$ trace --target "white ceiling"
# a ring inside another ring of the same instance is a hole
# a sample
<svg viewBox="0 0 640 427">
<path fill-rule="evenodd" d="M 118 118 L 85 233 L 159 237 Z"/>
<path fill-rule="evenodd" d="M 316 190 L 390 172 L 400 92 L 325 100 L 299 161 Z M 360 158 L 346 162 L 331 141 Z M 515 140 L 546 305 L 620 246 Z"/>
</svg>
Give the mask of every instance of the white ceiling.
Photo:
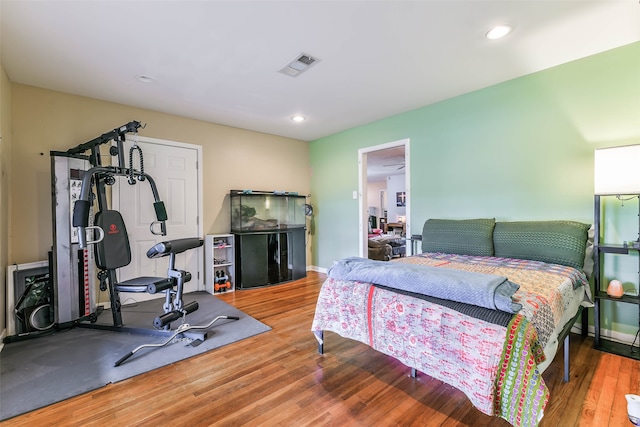
<svg viewBox="0 0 640 427">
<path fill-rule="evenodd" d="M 395 175 L 405 175 L 405 146 L 400 146 L 369 152 L 367 154 L 367 172 L 368 182 L 380 182 L 385 181 L 387 177 Z"/>
<path fill-rule="evenodd" d="M 312 140 L 560 64 L 640 40 L 640 7 L 637 0 L 493 1 L 311 1 L 206 1 L 0 0 L 1 60 L 10 81 L 302 140 Z M 321 60 L 296 78 L 277 71 L 301 52 Z M 483 37 L 490 26 L 505 23 L 512 25 L 515 31 L 503 40 L 489 41 Z M 289 118 L 300 113 L 309 119 L 295 124 Z M 136 80 L 137 74 L 153 77 L 151 84 Z"/>
</svg>

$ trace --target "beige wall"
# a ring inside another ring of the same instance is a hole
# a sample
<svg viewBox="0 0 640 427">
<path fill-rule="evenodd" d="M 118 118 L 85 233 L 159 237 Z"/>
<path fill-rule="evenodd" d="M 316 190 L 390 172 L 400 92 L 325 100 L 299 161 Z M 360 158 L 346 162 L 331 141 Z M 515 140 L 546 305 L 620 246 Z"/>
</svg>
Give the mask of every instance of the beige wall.
<svg viewBox="0 0 640 427">
<path fill-rule="evenodd" d="M 205 234 L 229 232 L 230 212 L 228 192 L 232 189 L 283 190 L 309 194 L 310 181 L 309 151 L 307 142 L 199 121 L 137 108 L 11 83 L 2 71 L 0 81 L 2 145 L 0 149 L 0 164 L 2 175 L 0 190 L 0 265 L 2 272 L 0 279 L 0 333 L 5 330 L 6 265 L 46 260 L 53 243 L 52 238 L 50 151 L 65 151 L 133 120 L 142 122 L 146 127 L 139 132 L 141 136 L 201 145 L 203 149 L 203 229 Z"/>
<path fill-rule="evenodd" d="M 11 188 L 11 208 L 10 263 L 22 263 L 45 260 L 52 244 L 50 181 L 50 150 L 63 151 L 92 139 L 123 124 L 136 119 L 147 126 L 139 132 L 142 136 L 201 145 L 203 149 L 204 207 L 203 229 L 205 234 L 229 232 L 229 209 L 228 193 L 230 189 L 283 190 L 309 194 L 310 184 L 310 173 L 308 143 L 302 141 L 203 122 L 137 108 L 16 84 L 12 84 L 12 114 L 13 142 L 12 165 L 14 173 Z"/>
<path fill-rule="evenodd" d="M 0 338 L 5 330 L 6 322 L 5 320 L 6 276 L 9 254 L 9 241 L 8 237 L 9 223 L 9 189 L 11 173 L 11 165 L 10 161 L 11 153 L 11 86 L 3 67 L 0 65 Z"/>
</svg>

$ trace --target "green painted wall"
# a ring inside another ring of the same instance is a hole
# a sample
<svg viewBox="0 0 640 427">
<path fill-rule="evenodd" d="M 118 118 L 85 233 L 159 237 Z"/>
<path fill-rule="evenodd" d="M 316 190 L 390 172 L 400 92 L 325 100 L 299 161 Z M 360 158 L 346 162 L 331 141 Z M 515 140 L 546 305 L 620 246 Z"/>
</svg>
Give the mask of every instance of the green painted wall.
<svg viewBox="0 0 640 427">
<path fill-rule="evenodd" d="M 411 221 L 410 234 L 420 233 L 425 220 L 429 218 L 459 218 L 494 217 L 498 220 L 568 219 L 586 222 L 593 222 L 593 154 L 595 148 L 640 143 L 640 42 L 516 79 L 310 142 L 310 154 L 312 171 L 311 192 L 315 209 L 312 265 L 327 268 L 337 259 L 358 254 L 358 202 L 352 199 L 352 191 L 358 188 L 358 149 L 407 138 L 410 142 Z M 621 324 L 637 325 L 637 315 L 623 310 Z"/>
</svg>

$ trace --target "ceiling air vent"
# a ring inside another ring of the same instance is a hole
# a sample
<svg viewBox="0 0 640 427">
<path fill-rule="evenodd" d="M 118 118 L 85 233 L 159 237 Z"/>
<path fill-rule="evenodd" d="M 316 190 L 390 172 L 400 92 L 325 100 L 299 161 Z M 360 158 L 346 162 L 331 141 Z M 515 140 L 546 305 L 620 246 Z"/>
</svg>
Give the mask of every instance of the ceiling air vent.
<svg viewBox="0 0 640 427">
<path fill-rule="evenodd" d="M 282 73 L 290 76 L 295 77 L 305 71 L 320 60 L 309 55 L 305 53 L 302 53 L 298 55 L 291 61 L 278 71 Z"/>
</svg>

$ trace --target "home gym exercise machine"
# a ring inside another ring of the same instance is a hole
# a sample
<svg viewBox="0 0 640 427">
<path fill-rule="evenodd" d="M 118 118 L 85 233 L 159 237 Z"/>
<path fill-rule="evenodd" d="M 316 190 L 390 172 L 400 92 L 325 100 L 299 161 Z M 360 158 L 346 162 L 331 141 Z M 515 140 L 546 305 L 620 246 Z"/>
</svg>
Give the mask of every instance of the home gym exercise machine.
<svg viewBox="0 0 640 427">
<path fill-rule="evenodd" d="M 82 326 L 113 330 L 124 330 L 119 292 L 165 293 L 164 312 L 153 319 L 154 329 L 126 328 L 127 331 L 171 336 L 170 341 L 178 333 L 184 333 L 192 329 L 201 330 L 198 339 L 203 339 L 203 331 L 219 319 L 239 320 L 235 317 L 219 316 L 206 326 L 190 326 L 184 322 L 184 317 L 198 309 L 198 302 L 182 303 L 183 285 L 191 279 L 191 273 L 175 268 L 176 255 L 204 245 L 200 237 L 177 239 L 158 243 L 147 251 L 147 258 L 170 257 L 167 277 L 140 277 L 118 282 L 116 270 L 131 263 L 131 251 L 124 221 L 120 213 L 108 207 L 107 187 L 113 185 L 118 177 L 126 177 L 129 185 L 146 181 L 151 189 L 156 220 L 149 225 L 151 234 L 166 236 L 167 213 L 153 178 L 144 172 L 142 151 L 135 141 L 129 152 L 129 164 L 125 163 L 125 143 L 127 133 L 137 133 L 141 122 L 133 121 L 64 152 L 51 152 L 52 170 L 52 193 L 54 241 L 51 270 L 53 283 L 55 320 L 58 327 Z M 113 325 L 101 325 L 96 323 L 98 317 L 96 277 L 101 291 L 108 291 Z M 102 165 L 100 146 L 110 142 L 109 154 L 112 158 L 111 165 Z M 171 331 L 171 323 L 179 319 L 183 321 L 177 332 Z M 134 168 L 134 153 L 138 158 L 139 169 Z M 97 213 L 92 218 L 92 212 L 97 202 Z M 94 244 L 94 254 L 87 249 Z M 140 348 L 120 360 L 119 364 Z M 165 346 L 153 344 L 143 346 Z"/>
<path fill-rule="evenodd" d="M 95 285 L 97 257 L 100 249 L 96 246 L 94 255 L 87 246 L 104 241 L 104 232 L 99 225 L 89 224 L 95 200 L 97 204 L 98 214 L 107 210 L 107 220 L 111 216 L 109 211 L 106 187 L 114 184 L 116 176 L 137 177 L 140 181 L 147 180 L 153 194 L 157 221 L 152 224 L 152 234 L 166 235 L 166 213 L 153 179 L 141 169 L 136 171 L 131 163 L 127 169 L 125 165 L 123 144 L 127 133 L 136 132 L 142 125 L 138 122 L 133 121 L 64 152 L 51 152 L 52 169 L 52 209 L 53 229 L 52 272 L 55 321 L 59 328 L 74 326 L 86 321 L 93 323 L 97 320 L 97 289 Z M 114 286 L 117 282 L 115 269 L 102 268 L 98 275 L 101 290 L 108 290 L 114 327 L 123 326 L 118 290 Z M 100 146 L 112 141 L 116 143 L 109 148 L 109 155 L 118 159 L 103 167 Z M 92 192 L 95 185 L 96 194 Z"/>
</svg>

